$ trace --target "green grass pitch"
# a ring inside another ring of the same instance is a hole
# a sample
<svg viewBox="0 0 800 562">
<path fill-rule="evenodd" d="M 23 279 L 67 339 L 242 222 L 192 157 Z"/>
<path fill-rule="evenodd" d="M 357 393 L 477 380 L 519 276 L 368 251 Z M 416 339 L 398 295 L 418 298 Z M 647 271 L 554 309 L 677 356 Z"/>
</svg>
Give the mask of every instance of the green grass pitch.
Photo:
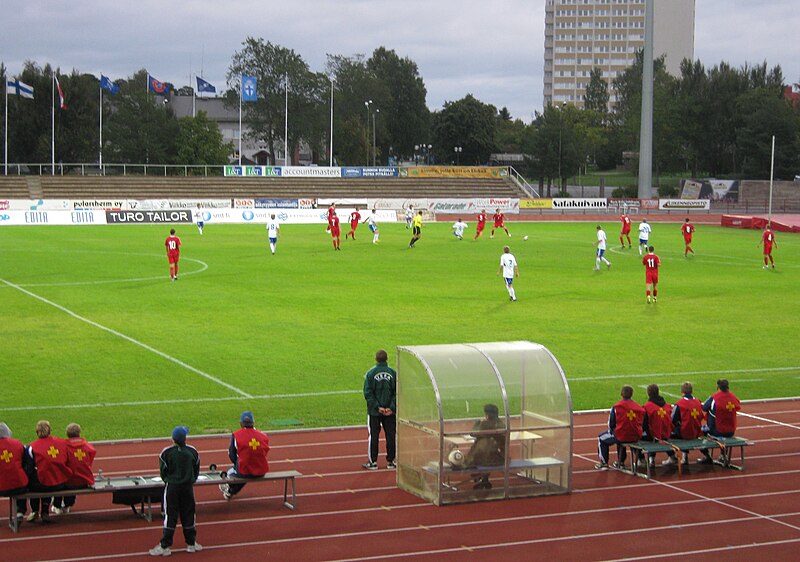
<svg viewBox="0 0 800 562">
<path fill-rule="evenodd" d="M 684 380 L 695 382 L 696 396 L 705 400 L 721 375 L 730 379 L 732 390 L 744 399 L 800 395 L 800 348 L 798 344 L 800 236 L 778 233 L 777 270 L 763 271 L 758 232 L 699 225 L 695 238 L 696 256 L 684 260 L 680 224 L 654 224 L 651 240 L 662 260 L 658 304 L 646 304 L 643 267 L 637 249 L 620 251 L 617 245 L 618 222 L 606 223 L 613 268 L 594 273 L 594 223 L 510 223 L 512 234 L 472 241 L 474 222 L 462 242 L 451 236 L 449 223 L 426 224 L 416 249 L 407 249 L 409 233 L 402 224 L 382 224 L 380 245 L 373 245 L 367 228 L 360 226 L 357 241 L 342 240 L 342 251 L 334 252 L 323 225 L 284 225 L 276 256 L 269 255 L 264 225 L 208 225 L 202 238 L 193 225 L 176 226 L 183 242 L 180 279 L 169 283 L 163 243 L 168 226 L 50 227 L 5 227 L 0 230 L 0 370 L 2 377 L 0 416 L 21 440 L 32 440 L 35 421 L 48 418 L 60 434 L 68 422 L 80 422 L 88 439 L 164 436 L 177 424 L 188 424 L 195 435 L 232 429 L 244 409 L 253 410 L 260 428 L 313 427 L 363 423 L 366 413 L 361 387 L 377 348 L 387 348 L 393 365 L 396 345 L 518 340 L 544 343 L 560 361 L 569 379 L 575 409 L 605 408 L 616 401 L 621 384 L 633 383 L 637 399 L 644 401 L 646 383 L 658 382 L 669 398 Z M 521 276 L 515 283 L 519 301 L 511 304 L 497 270 L 503 245 L 509 243 L 519 263 Z"/>
</svg>

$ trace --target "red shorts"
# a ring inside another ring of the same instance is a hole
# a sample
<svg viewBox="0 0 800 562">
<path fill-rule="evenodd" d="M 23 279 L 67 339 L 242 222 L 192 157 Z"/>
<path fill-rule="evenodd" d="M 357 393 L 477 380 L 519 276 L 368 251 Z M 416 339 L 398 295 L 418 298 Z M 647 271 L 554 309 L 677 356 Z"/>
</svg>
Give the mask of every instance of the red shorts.
<svg viewBox="0 0 800 562">
<path fill-rule="evenodd" d="M 692 235 L 684 235 L 684 240 L 686 244 L 690 244 L 692 241 Z"/>
<path fill-rule="evenodd" d="M 359 221 L 352 221 L 350 222 L 351 230 L 355 230 L 357 227 L 359 223 Z"/>
<path fill-rule="evenodd" d="M 647 271 L 646 272 L 646 283 L 649 284 L 657 284 L 658 282 L 658 270 L 649 270 Z"/>
<path fill-rule="evenodd" d="M 340 236 L 340 227 L 338 226 L 331 226 L 331 236 L 335 238 Z"/>
<path fill-rule="evenodd" d="M 168 259 L 168 263 L 173 264 L 178 262 L 179 260 L 180 252 L 178 251 L 168 251 L 167 254 Z"/>
<path fill-rule="evenodd" d="M 484 229 L 485 225 L 485 223 L 478 223 L 476 227 L 476 230 L 479 234 Z"/>
<path fill-rule="evenodd" d="M 629 234 L 631 229 L 630 225 L 625 225 L 627 226 L 623 226 L 621 231 L 621 235 L 627 235 Z"/>
<path fill-rule="evenodd" d="M 770 255 L 772 252 L 772 244 L 765 244 L 764 247 L 764 255 Z"/>
<path fill-rule="evenodd" d="M 500 221 L 502 222 L 495 222 L 494 224 L 494 228 L 503 228 L 504 226 L 504 222 Z"/>
</svg>

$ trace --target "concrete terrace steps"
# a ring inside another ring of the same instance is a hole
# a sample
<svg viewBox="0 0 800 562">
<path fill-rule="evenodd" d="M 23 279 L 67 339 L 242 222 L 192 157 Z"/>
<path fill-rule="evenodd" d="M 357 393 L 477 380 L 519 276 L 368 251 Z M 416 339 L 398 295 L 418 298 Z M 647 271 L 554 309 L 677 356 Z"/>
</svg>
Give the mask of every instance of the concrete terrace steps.
<svg viewBox="0 0 800 562">
<path fill-rule="evenodd" d="M 6 177 L 0 177 L 0 198 L 7 199 L 30 199 L 27 181 L 25 176 L 8 176 Z"/>
</svg>

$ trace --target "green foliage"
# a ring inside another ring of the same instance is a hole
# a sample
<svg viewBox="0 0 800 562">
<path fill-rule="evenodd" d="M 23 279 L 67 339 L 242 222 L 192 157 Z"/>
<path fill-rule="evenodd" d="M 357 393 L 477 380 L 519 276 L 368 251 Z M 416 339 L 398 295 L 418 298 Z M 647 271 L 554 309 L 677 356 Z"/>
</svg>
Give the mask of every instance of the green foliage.
<svg viewBox="0 0 800 562">
<path fill-rule="evenodd" d="M 333 252 L 323 225 L 284 225 L 276 256 L 268 252 L 263 225 L 208 225 L 202 238 L 191 225 L 175 225 L 183 241 L 179 282 L 169 283 L 163 245 L 168 226 L 50 227 L 2 227 L 0 277 L 84 317 L 148 345 L 254 396 L 247 399 L 203 376 L 6 285 L 0 288 L 4 307 L 14 315 L 0 325 L 0 354 L 4 362 L 0 416 L 24 442 L 32 439 L 35 421 L 46 418 L 57 428 L 78 421 L 89 439 L 162 436 L 178 423 L 190 425 L 194 435 L 235 425 L 242 410 L 251 410 L 268 430 L 274 420 L 296 418 L 309 427 L 364 423 L 363 376 L 379 347 L 389 350 L 392 365 L 397 345 L 529 340 L 547 345 L 565 369 L 576 409 L 605 408 L 615 400 L 620 385 L 657 383 L 669 394 L 687 377 L 702 398 L 711 393 L 720 372 L 727 372 L 734 391 L 745 399 L 800 395 L 800 351 L 795 343 L 800 300 L 780 297 L 795 294 L 800 268 L 800 237 L 778 233 L 777 271 L 762 271 L 757 232 L 699 225 L 695 238 L 696 258 L 684 259 L 679 224 L 654 223 L 651 238 L 662 261 L 658 305 L 646 305 L 642 261 L 637 252 L 612 248 L 606 254 L 615 266 L 610 271 L 594 272 L 594 223 L 520 223 L 511 218 L 509 228 L 514 237 L 456 241 L 447 222 L 426 224 L 414 251 L 407 249 L 409 234 L 402 224 L 382 224 L 380 246 L 359 228 L 356 241 L 342 241 L 342 252 Z M 503 245 L 509 243 L 520 265 L 520 277 L 514 281 L 519 301 L 511 304 L 496 270 Z M 620 225 L 611 216 L 604 225 L 612 242 Z M 742 322 L 742 318 L 769 318 L 767 329 L 764 322 Z"/>
<path fill-rule="evenodd" d="M 594 67 L 590 73 L 590 80 L 584 96 L 584 108 L 598 113 L 604 115 L 608 112 L 609 94 L 607 82 L 602 79 L 602 70 L 598 67 Z"/>
<path fill-rule="evenodd" d="M 638 198 L 638 187 L 634 186 L 625 186 L 621 187 L 618 187 L 613 190 L 611 196 L 614 198 Z"/>
<path fill-rule="evenodd" d="M 445 102 L 443 109 L 433 115 L 432 123 L 433 149 L 440 161 L 449 161 L 454 147 L 459 145 L 464 149 L 460 157 L 462 164 L 475 165 L 485 164 L 496 147 L 495 135 L 497 110 L 494 106 L 482 103 L 469 93 L 463 98 L 454 102 Z"/>
<path fill-rule="evenodd" d="M 679 194 L 679 190 L 678 186 L 674 185 L 662 185 L 657 188 L 658 194 L 660 198 L 674 198 Z"/>
<path fill-rule="evenodd" d="M 199 111 L 195 117 L 185 117 L 178 120 L 178 134 L 176 142 L 178 148 L 177 155 L 177 162 L 190 162 L 197 165 L 223 165 L 228 162 L 228 158 L 235 148 L 229 143 L 224 143 L 222 135 L 215 123 L 209 120 L 205 111 Z"/>
</svg>

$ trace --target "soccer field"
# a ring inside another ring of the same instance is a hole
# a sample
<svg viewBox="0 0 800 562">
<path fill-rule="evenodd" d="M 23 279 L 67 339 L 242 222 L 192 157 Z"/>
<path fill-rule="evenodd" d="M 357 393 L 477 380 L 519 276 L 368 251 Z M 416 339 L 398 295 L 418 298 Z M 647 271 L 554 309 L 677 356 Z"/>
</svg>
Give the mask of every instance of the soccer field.
<svg viewBox="0 0 800 562">
<path fill-rule="evenodd" d="M 363 423 L 366 410 L 360 388 L 377 348 L 386 348 L 394 365 L 396 345 L 522 340 L 544 343 L 562 364 L 570 383 L 575 409 L 606 408 L 616 401 L 621 384 L 632 383 L 641 402 L 646 384 L 657 381 L 668 398 L 684 380 L 692 381 L 701 400 L 714 391 L 714 380 L 725 375 L 741 399 L 800 395 L 800 349 L 798 345 L 800 236 L 778 233 L 777 270 L 763 271 L 758 232 L 699 226 L 694 238 L 695 257 L 684 259 L 680 224 L 654 224 L 651 240 L 662 260 L 658 304 L 646 304 L 643 267 L 637 249 L 621 251 L 616 244 L 619 223 L 607 222 L 612 269 L 594 272 L 594 223 L 510 223 L 512 234 L 472 241 L 474 222 L 462 242 L 451 236 L 449 223 L 426 224 L 416 248 L 408 249 L 409 231 L 401 224 L 381 224 L 381 244 L 372 245 L 369 231 L 360 226 L 357 241 L 342 240 L 342 251 L 334 252 L 323 225 L 284 225 L 276 256 L 270 255 L 263 225 L 208 225 L 202 238 L 192 224 L 176 226 L 183 243 L 179 281 L 170 283 L 163 243 L 168 226 L 10 227 L 0 228 L 0 350 L 2 378 L 1 417 L 21 440 L 32 440 L 35 421 L 47 418 L 57 429 L 78 421 L 89 439 L 164 436 L 177 424 L 188 424 L 195 435 L 232 429 L 244 409 L 253 410 L 259 428 L 313 427 Z M 502 248 L 508 242 L 519 263 L 521 277 L 515 281 L 518 301 L 511 303 L 497 271 Z"/>
</svg>

